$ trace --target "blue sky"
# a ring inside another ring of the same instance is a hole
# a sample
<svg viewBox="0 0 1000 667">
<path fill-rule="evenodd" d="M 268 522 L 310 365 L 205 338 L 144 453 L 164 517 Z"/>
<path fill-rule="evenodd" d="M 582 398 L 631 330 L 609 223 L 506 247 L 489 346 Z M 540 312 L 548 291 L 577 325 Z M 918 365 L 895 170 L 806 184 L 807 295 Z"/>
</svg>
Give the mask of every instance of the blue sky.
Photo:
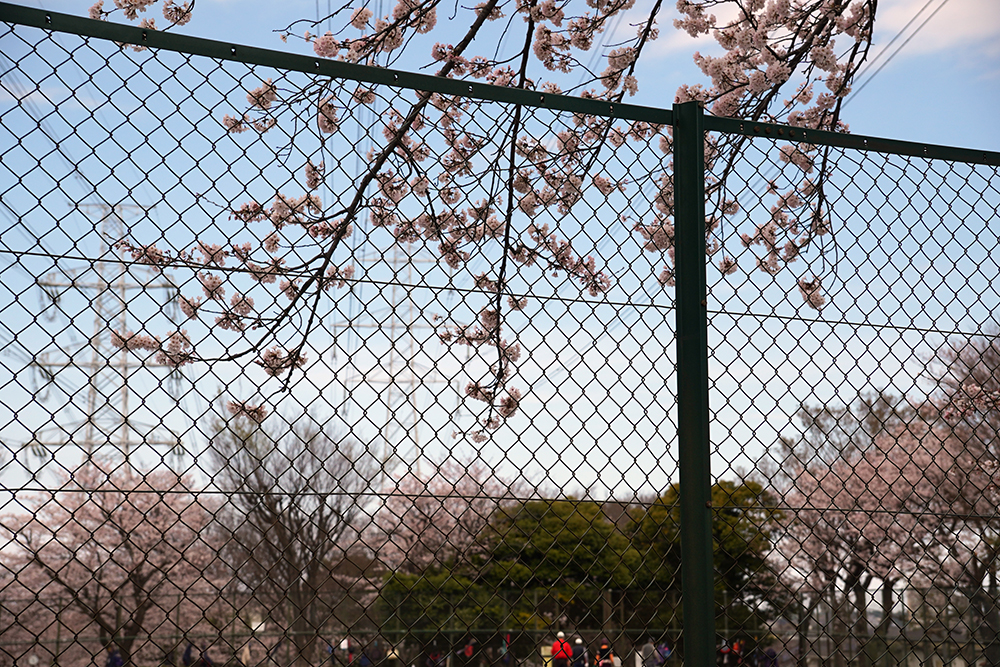
<svg viewBox="0 0 1000 667">
<path fill-rule="evenodd" d="M 510 324 L 522 328 L 527 357 L 520 370 L 532 391 L 524 403 L 525 415 L 500 432 L 483 455 L 490 462 L 505 461 L 537 479 L 528 471 L 551 471 L 553 482 L 579 492 L 567 479 L 598 495 L 626 489 L 662 488 L 675 474 L 674 461 L 659 454 L 673 446 L 671 317 L 661 311 L 619 308 L 609 303 L 594 308 L 551 302 L 528 322 Z M 735 324 L 719 319 L 719 331 L 735 326 L 720 342 L 714 355 L 720 431 L 715 470 L 752 466 L 755 457 L 782 432 L 799 399 L 850 397 L 852 391 L 893 386 L 905 393 L 915 386 L 907 355 L 921 345 L 934 345 L 918 335 L 869 329 L 845 338 L 835 324 L 808 327 L 800 323 L 774 333 L 747 319 Z M 855 133 L 1000 151 L 996 109 L 1000 108 L 1000 4 L 994 0 L 932 0 L 923 17 L 945 2 L 941 10 L 857 97 L 850 100 L 845 116 Z M 992 285 L 996 265 L 965 250 L 972 245 L 967 236 L 930 250 L 930 261 L 946 255 L 960 256 L 967 263 L 944 270 L 943 303 L 924 309 L 930 300 L 920 280 L 929 267 L 915 262 L 907 245 L 928 243 L 920 234 L 921 214 L 905 208 L 915 192 L 896 171 L 901 160 L 867 163 L 903 186 L 886 190 L 912 235 L 884 250 L 891 269 L 877 269 L 871 248 L 880 246 L 889 230 L 869 225 L 866 240 L 847 248 L 857 273 L 836 281 L 841 297 L 823 314 L 833 320 L 871 321 L 883 317 L 872 303 L 944 328 L 961 325 L 974 332 L 997 310 L 997 291 L 984 288 L 969 314 L 949 309 L 961 290 Z M 300 43 L 284 45 L 272 31 L 300 18 L 315 18 L 317 3 L 200 0 L 188 34 L 278 49 L 309 49 Z M 136 165 L 135 174 L 125 169 L 117 183 L 97 175 L 103 171 L 98 157 L 87 175 L 114 196 L 131 184 L 171 193 L 158 213 L 162 225 L 173 210 L 188 212 L 190 195 L 174 185 L 167 166 L 144 168 L 157 162 L 145 152 L 157 142 L 170 149 L 176 139 L 158 130 L 146 136 L 124 129 L 111 133 Z M 677 86 L 704 80 L 691 62 L 691 52 L 712 47 L 673 32 L 668 17 L 661 21 L 665 33 L 648 54 L 635 102 L 648 105 L 669 105 Z M 714 285 L 712 295 L 721 308 L 808 317 L 787 295 L 796 291 L 787 274 L 771 283 L 766 275 L 748 270 Z M 634 240 L 595 244 L 617 263 L 623 290 L 644 279 L 643 288 L 661 295 L 651 277 L 658 259 L 639 253 Z M 249 171 L 268 156 L 242 156 L 239 142 L 249 142 L 247 135 L 225 138 L 225 149 L 200 163 L 222 193 L 234 174 L 225 163 L 226 155 Z M 926 0 L 881 0 L 875 54 L 927 3 Z M 447 436 L 455 395 L 429 386 L 430 393 L 439 395 L 433 408 L 421 407 L 427 432 L 421 434 L 420 446 L 432 439 L 445 447 L 454 442 Z M 376 432 L 387 411 L 374 391 L 354 391 L 353 414 L 338 413 L 348 423 Z M 316 341 L 326 365 L 316 364 L 295 398 L 320 398 L 334 384 L 330 341 Z M 355 373 L 378 368 L 381 340 L 345 350 Z M 199 391 L 212 394 L 221 383 L 264 381 L 252 373 L 239 378 L 235 370 L 213 369 L 209 377 L 200 378 Z M 221 107 L 209 115 L 202 137 L 189 136 L 184 147 L 204 151 L 220 132 L 217 115 L 229 110 Z M 855 182 L 843 194 L 844 220 L 866 208 L 851 204 L 864 200 L 872 184 Z M 425 365 L 437 364 L 445 374 L 456 375 L 462 358 L 426 349 Z M 129 91 L 114 91 L 129 115 L 130 105 L 170 109 L 169 102 L 129 97 Z M 377 287 L 357 288 L 367 310 L 386 305 Z M 210 215 L 186 214 L 184 219 L 215 234 L 224 234 Z M 87 4 L 54 0 L 44 5 L 49 10 L 86 14 Z M 293 178 L 299 162 L 290 172 L 272 165 L 266 177 L 272 185 Z M 178 248 L 188 246 L 196 232 L 174 226 L 171 232 Z M 12 408 L 34 397 L 12 395 L 9 386 L 0 397 L 3 407 Z M 932 203 L 931 212 L 943 219 L 955 214 L 942 197 Z M 71 131 L 63 144 L 82 157 L 88 150 Z M 44 212 L 34 211 L 21 221 L 27 226 L 46 223 Z M 24 187 L 28 195 L 40 188 L 42 178 L 35 170 Z M 455 302 L 451 291 L 433 307 L 446 312 Z M 90 120 L 100 138 L 115 122 Z M 57 192 L 48 203 L 49 211 L 65 206 L 65 196 Z M 148 120 L 149 108 L 136 108 L 129 120 Z M 199 190 L 208 186 L 193 183 L 194 175 L 176 184 Z M 601 225 L 622 208 L 594 216 Z M 990 232 L 989 217 L 973 221 Z M 83 303 L 76 319 L 89 323 Z M 18 209 L 20 202 L 5 194 L 7 205 Z M 983 249 L 1000 244 L 983 236 Z M 243 104 L 241 91 L 230 96 L 236 104 Z M 27 305 L 18 317 L 30 318 Z M 183 87 L 186 79 L 168 82 Z M 13 306 L 3 312 L 12 320 Z M 143 231 L 155 240 L 155 229 Z"/>
</svg>

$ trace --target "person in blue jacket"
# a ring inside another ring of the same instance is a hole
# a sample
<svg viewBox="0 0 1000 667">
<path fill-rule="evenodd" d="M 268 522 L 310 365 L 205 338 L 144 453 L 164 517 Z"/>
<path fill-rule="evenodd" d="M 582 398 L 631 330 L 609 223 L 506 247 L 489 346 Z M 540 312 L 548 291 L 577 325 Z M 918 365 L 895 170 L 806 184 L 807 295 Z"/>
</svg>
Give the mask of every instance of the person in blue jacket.
<svg viewBox="0 0 1000 667">
<path fill-rule="evenodd" d="M 104 667 L 123 667 L 124 662 L 119 651 L 113 647 L 108 647 L 108 656 Z"/>
</svg>

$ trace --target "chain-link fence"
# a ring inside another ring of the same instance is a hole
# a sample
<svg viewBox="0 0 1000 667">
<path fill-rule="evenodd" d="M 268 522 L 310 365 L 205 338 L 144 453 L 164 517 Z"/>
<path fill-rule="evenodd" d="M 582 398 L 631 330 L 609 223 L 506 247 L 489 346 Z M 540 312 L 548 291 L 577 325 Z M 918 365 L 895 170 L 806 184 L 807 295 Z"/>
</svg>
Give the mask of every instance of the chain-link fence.
<svg viewBox="0 0 1000 667">
<path fill-rule="evenodd" d="M 0 665 L 350 665 L 378 667 L 760 665 L 1000 664 L 999 516 L 994 489 L 1000 360 L 997 324 L 1000 155 L 707 117 L 693 104 L 662 110 L 315 60 L 0 4 L 0 198 L 0 434 Z"/>
</svg>

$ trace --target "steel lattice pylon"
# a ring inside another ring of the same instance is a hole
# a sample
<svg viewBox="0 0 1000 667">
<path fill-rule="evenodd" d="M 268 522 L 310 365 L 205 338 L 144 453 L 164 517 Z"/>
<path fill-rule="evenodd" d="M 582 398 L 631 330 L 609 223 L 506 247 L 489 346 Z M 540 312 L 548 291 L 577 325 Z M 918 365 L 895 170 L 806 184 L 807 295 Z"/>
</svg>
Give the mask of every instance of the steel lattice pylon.
<svg viewBox="0 0 1000 667">
<path fill-rule="evenodd" d="M 386 410 L 381 434 L 384 441 L 397 447 L 397 455 L 406 464 L 418 463 L 428 442 L 421 434 L 419 390 L 435 385 L 450 384 L 449 380 L 433 368 L 432 363 L 419 358 L 425 350 L 425 343 L 419 332 L 432 332 L 434 328 L 418 318 L 420 309 L 413 301 L 413 294 L 395 283 L 387 289 L 386 307 L 378 310 L 365 309 L 356 317 L 351 317 L 346 322 L 332 324 L 331 328 L 336 335 L 354 334 L 363 339 L 370 332 L 378 331 L 389 342 L 389 350 L 376 366 L 366 369 L 350 365 L 351 343 L 344 344 L 346 354 L 339 358 L 335 347 L 333 362 L 344 385 L 345 400 L 353 387 L 363 384 L 378 387 L 380 400 Z M 412 279 L 415 263 L 435 261 L 428 258 L 405 256 L 395 249 L 385 261 L 397 275 Z"/>
<path fill-rule="evenodd" d="M 146 209 L 133 205 L 88 204 L 79 207 L 86 212 L 99 214 L 100 242 L 99 261 L 50 273 L 38 279 L 37 284 L 52 307 L 71 295 L 87 299 L 88 308 L 72 318 L 75 322 L 89 311 L 93 316 L 93 328 L 87 339 L 61 344 L 55 342 L 28 362 L 44 385 L 53 385 L 71 399 L 60 410 L 53 412 L 52 419 L 36 430 L 32 439 L 23 445 L 35 458 L 53 460 L 60 449 L 69 448 L 81 450 L 88 458 L 111 447 L 127 461 L 141 447 L 167 448 L 178 464 L 183 452 L 178 437 L 162 424 L 150 424 L 132 417 L 142 398 L 136 401 L 135 390 L 129 386 L 139 369 L 164 369 L 152 359 L 138 361 L 124 349 L 115 348 L 108 333 L 108 323 L 113 322 L 117 331 L 129 330 L 129 303 L 138 291 L 163 293 L 164 309 L 171 304 L 178 289 L 165 274 L 140 267 L 127 267 L 116 254 L 113 243 L 124 236 L 126 214 L 145 214 Z M 176 390 L 184 376 L 175 370 L 166 380 Z"/>
</svg>

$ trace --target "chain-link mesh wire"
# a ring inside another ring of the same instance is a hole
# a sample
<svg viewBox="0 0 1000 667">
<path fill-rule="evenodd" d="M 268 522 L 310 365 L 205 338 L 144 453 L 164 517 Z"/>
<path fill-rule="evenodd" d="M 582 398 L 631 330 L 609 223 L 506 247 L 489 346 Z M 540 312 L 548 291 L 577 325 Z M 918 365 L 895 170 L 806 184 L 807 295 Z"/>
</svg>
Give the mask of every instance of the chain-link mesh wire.
<svg viewBox="0 0 1000 667">
<path fill-rule="evenodd" d="M 628 536 L 637 502 L 653 498 L 673 479 L 670 298 L 650 280 L 660 258 L 644 256 L 627 223 L 651 208 L 655 191 L 578 190 L 553 182 L 556 201 L 515 209 L 510 232 L 502 227 L 509 180 L 497 180 L 488 167 L 505 159 L 511 141 L 501 131 L 519 113 L 522 163 L 556 150 L 559 133 L 576 128 L 573 114 L 418 93 L 158 50 L 136 51 L 105 41 L 8 25 L 4 28 L 3 189 L 3 598 L 0 655 L 7 664 L 364 664 L 435 665 L 540 664 L 558 629 L 585 639 L 592 662 L 603 636 L 624 653 L 643 635 L 677 633 L 678 583 L 637 574 L 638 555 Z M 662 170 L 666 155 L 646 142 L 580 152 L 611 185 L 623 181 L 629 169 Z M 358 194 L 359 184 L 415 103 L 426 109 L 411 136 Z M 595 297 L 588 283 L 587 257 L 618 280 Z M 463 218 L 460 232 L 429 228 L 450 210 Z M 279 99 L 249 108 L 247 93 L 264 85 Z M 502 399 L 520 391 L 520 406 L 504 420 Z M 350 230 L 341 222 L 352 205 L 359 207 Z M 472 210 L 494 200 L 493 213 Z M 471 396 L 496 391 L 496 402 Z"/>
<path fill-rule="evenodd" d="M 684 659 L 673 305 L 668 226 L 658 225 L 672 212 L 669 133 L 662 126 L 303 73 L 4 24 L 0 156 L 2 174 L 0 448 L 0 662 L 12 665 L 353 665 L 451 667 L 553 664 L 563 632 L 574 667 L 679 663 Z M 992 429 L 995 424 L 995 219 L 1000 201 L 996 168 L 831 147 L 813 169 L 772 139 L 713 134 L 741 145 L 737 158 L 708 173 L 710 201 L 736 201 L 711 231 L 708 295 L 715 591 L 717 657 L 721 664 L 862 664 L 997 659 Z M 817 228 L 796 204 L 814 194 L 804 176 L 824 193 Z"/>
<path fill-rule="evenodd" d="M 983 392 L 996 391 L 998 232 L 999 191 L 997 167 L 836 148 L 821 149 L 828 176 L 821 176 L 820 161 L 781 160 L 783 140 L 748 139 L 727 192 L 757 229 L 744 242 L 729 219 L 717 231 L 725 249 L 737 249 L 731 276 L 709 271 L 709 305 L 713 469 L 728 506 L 714 520 L 726 526 L 717 550 L 717 629 L 721 640 L 775 648 L 790 661 L 808 665 L 996 664 L 996 502 L 993 479 L 995 406 Z M 804 180 L 823 191 L 822 232 L 801 245 L 813 213 L 796 199 Z M 754 563 L 752 538 L 768 541 L 769 559 Z"/>
</svg>

